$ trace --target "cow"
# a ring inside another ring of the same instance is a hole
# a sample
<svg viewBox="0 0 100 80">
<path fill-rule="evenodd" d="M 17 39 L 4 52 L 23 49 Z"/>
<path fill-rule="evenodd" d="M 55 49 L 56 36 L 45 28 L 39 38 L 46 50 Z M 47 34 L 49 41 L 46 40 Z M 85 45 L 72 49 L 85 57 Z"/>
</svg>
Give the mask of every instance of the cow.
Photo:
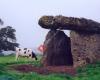
<svg viewBox="0 0 100 80">
<path fill-rule="evenodd" d="M 19 56 L 30 58 L 33 59 L 31 58 L 35 58 L 36 61 L 37 59 L 37 58 L 35 54 L 32 50 L 33 49 L 25 48 L 20 48 L 16 47 L 16 59 L 17 61 Z"/>
</svg>

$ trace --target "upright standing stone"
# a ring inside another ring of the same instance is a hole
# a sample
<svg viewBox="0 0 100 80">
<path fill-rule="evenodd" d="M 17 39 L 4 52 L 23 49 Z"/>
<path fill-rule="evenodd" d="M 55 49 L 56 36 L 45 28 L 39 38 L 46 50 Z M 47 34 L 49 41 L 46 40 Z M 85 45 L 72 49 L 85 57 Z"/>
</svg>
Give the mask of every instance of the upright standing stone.
<svg viewBox="0 0 100 80">
<path fill-rule="evenodd" d="M 71 52 L 70 39 L 71 38 L 67 37 L 67 35 L 62 31 L 54 30 L 50 30 L 52 31 L 49 31 L 46 37 L 46 41 L 45 39 L 44 44 L 46 46 L 46 50 L 45 51 L 42 59 L 42 63 L 46 66 L 62 66 L 67 65 L 68 66 L 73 65 L 73 60 Z"/>
<path fill-rule="evenodd" d="M 47 51 L 43 52 L 47 55 L 46 56 L 45 60 L 48 60 L 43 62 L 45 63 L 46 61 L 47 65 L 68 65 L 72 63 L 73 62 L 75 68 L 76 67 L 85 65 L 89 63 L 93 63 L 97 61 L 100 61 L 100 23 L 92 20 L 90 19 L 81 18 L 69 17 L 63 16 L 59 15 L 61 16 L 44 16 L 39 19 L 39 25 L 43 28 L 47 29 L 51 29 L 51 30 L 48 34 L 46 38 L 45 42 L 47 42 L 47 39 L 53 36 L 57 31 L 57 29 L 68 30 L 72 31 L 71 32 L 70 35 L 70 38 L 66 37 L 66 35 L 61 31 L 55 36 L 56 37 L 52 39 L 47 46 Z M 71 56 L 71 52 L 73 57 L 73 59 L 70 59 L 72 58 Z M 64 56 L 66 55 L 70 56 L 70 57 Z M 69 39 L 71 39 L 71 42 L 70 41 Z M 56 29 L 55 30 L 55 31 L 52 30 Z M 51 56 L 54 55 L 53 57 Z M 66 61 L 68 61 L 69 59 L 69 62 Z M 71 43 L 71 45 L 69 44 Z M 72 60 L 74 61 L 70 61 Z"/>
<path fill-rule="evenodd" d="M 70 38 L 71 36 L 71 48 L 73 57 L 74 65 L 75 67 L 80 66 L 86 65 L 86 64 L 95 62 L 100 60 L 100 34 L 87 33 L 89 34 L 80 32 L 71 31 Z"/>
</svg>

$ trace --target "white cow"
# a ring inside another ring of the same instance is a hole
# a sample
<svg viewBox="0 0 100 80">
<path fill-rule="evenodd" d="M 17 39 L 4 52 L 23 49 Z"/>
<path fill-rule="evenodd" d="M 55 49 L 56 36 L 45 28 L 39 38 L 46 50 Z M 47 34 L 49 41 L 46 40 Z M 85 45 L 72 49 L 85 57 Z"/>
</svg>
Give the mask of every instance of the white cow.
<svg viewBox="0 0 100 80">
<path fill-rule="evenodd" d="M 18 60 L 18 57 L 21 56 L 29 58 L 35 58 L 36 61 L 37 59 L 37 58 L 35 54 L 31 49 L 25 48 L 20 48 L 16 47 L 16 60 Z"/>
</svg>

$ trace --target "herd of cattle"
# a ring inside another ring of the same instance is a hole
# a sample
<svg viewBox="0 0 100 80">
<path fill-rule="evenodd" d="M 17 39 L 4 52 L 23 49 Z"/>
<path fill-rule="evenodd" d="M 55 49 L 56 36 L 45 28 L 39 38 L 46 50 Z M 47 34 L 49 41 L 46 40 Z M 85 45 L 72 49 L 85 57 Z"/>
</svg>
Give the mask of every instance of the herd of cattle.
<svg viewBox="0 0 100 80">
<path fill-rule="evenodd" d="M 37 60 L 37 56 L 36 55 L 32 50 L 33 49 L 24 48 L 20 48 L 16 47 L 16 59 L 17 61 L 20 56 L 25 57 L 32 59 L 35 58 L 35 60 Z"/>
</svg>

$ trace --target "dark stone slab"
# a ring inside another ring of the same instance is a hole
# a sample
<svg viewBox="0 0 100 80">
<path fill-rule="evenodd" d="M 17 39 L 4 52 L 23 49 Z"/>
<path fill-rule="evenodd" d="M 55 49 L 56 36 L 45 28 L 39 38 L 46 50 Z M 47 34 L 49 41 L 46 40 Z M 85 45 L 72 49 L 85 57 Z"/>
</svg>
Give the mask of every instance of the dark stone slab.
<svg viewBox="0 0 100 80">
<path fill-rule="evenodd" d="M 73 61 L 71 51 L 70 38 L 68 37 L 67 36 L 63 31 L 54 30 L 50 30 L 52 31 L 49 31 L 44 42 L 44 44 L 46 48 L 46 51 L 45 49 L 44 54 L 42 59 L 42 63 L 45 67 L 45 65 L 48 66 L 60 66 L 69 65 L 67 66 L 73 65 Z"/>
<path fill-rule="evenodd" d="M 58 29 L 58 28 L 66 30 L 72 30 L 80 32 L 95 33 L 100 33 L 100 23 L 97 22 L 89 19 L 81 18 L 68 17 L 62 16 L 44 16 L 39 19 L 39 24 L 42 28 L 49 29 Z"/>
</svg>

